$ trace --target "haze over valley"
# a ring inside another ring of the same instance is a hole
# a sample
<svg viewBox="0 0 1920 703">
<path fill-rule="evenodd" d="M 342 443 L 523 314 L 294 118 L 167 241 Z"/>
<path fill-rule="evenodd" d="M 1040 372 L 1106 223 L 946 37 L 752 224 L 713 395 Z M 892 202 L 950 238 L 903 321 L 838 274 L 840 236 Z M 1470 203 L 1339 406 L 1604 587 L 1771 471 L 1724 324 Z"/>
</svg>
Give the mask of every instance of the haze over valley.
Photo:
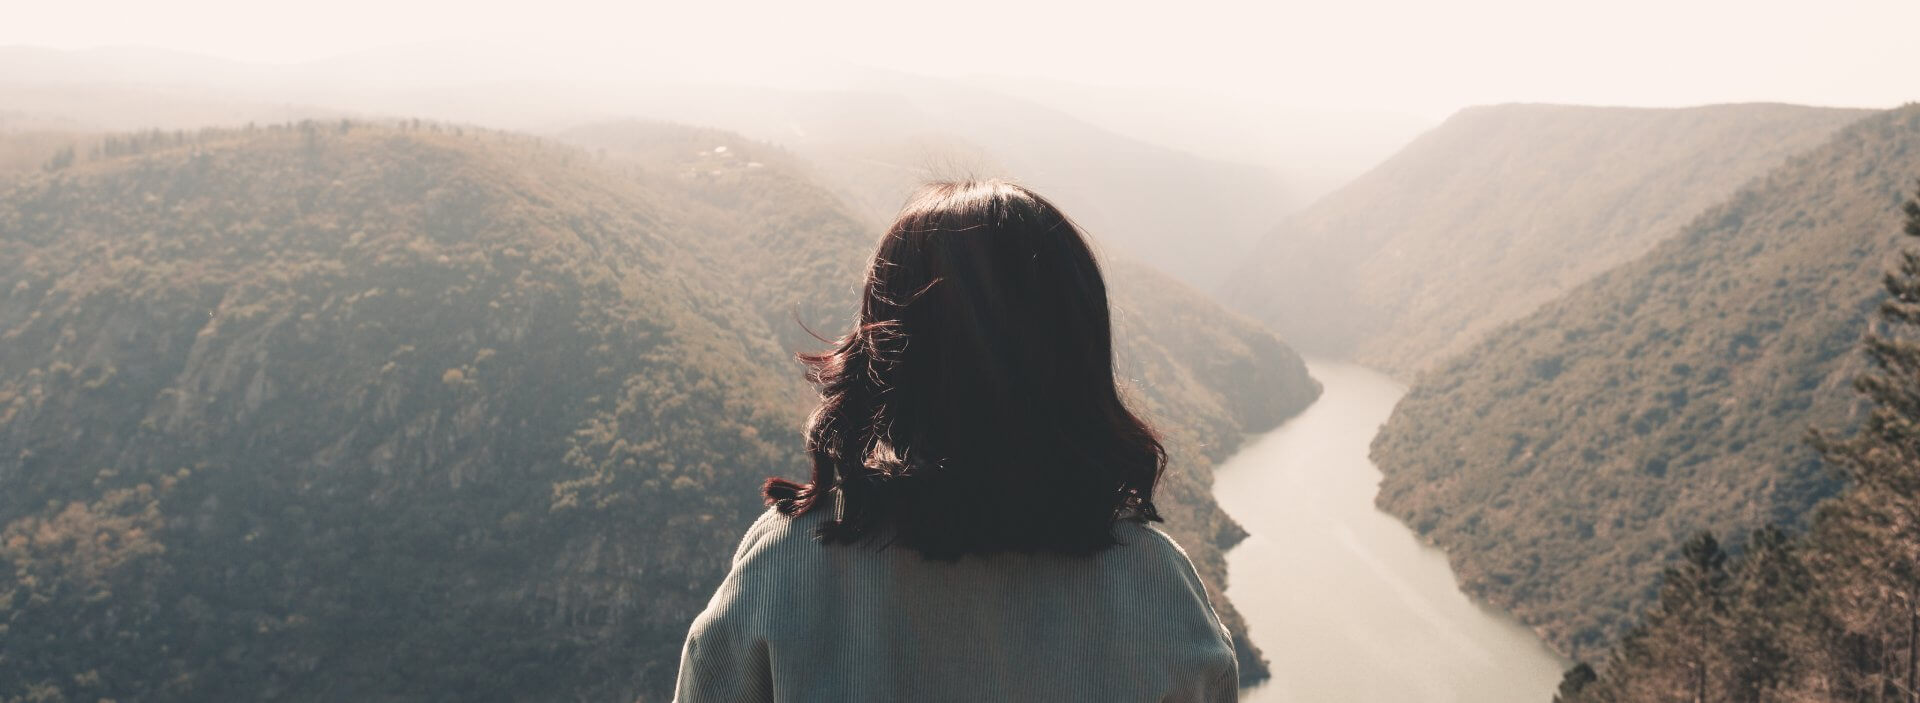
<svg viewBox="0 0 1920 703">
<path fill-rule="evenodd" d="M 671 700 L 682 640 L 723 574 L 769 475 L 804 477 L 800 429 L 817 398 L 793 358 L 846 331 L 877 236 L 925 180 L 1008 177 L 1049 197 L 1091 234 L 1109 287 L 1123 390 L 1166 441 L 1171 461 L 1156 500 L 1233 638 L 1247 701 L 1920 701 L 1920 440 L 1920 258 L 1920 119 L 1899 30 L 1920 20 L 1905 3 L 1859 3 L 1820 12 L 1767 3 L 1675 8 L 1637 3 L 1577 15 L 1488 0 L 1444 11 L 1408 3 L 1244 8 L 1208 3 L 1161 15 L 987 3 L 975 8 L 678 8 L 402 6 L 360 31 L 338 14 L 374 12 L 356 1 L 306 20 L 239 11 L 225 24 L 139 7 L 41 10 L 0 31 L 0 701 L 347 700 Z"/>
</svg>

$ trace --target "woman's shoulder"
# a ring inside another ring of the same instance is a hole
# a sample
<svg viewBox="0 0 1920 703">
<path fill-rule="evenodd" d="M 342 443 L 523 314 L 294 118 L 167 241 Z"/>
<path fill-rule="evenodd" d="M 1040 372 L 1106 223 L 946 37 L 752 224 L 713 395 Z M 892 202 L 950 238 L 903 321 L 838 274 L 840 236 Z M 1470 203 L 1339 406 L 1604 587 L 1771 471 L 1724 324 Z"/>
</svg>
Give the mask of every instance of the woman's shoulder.
<svg viewBox="0 0 1920 703">
<path fill-rule="evenodd" d="M 1183 601 L 1194 606 L 1190 611 L 1195 617 L 1185 623 L 1207 633 L 1202 637 L 1210 646 L 1217 645 L 1231 658 L 1233 647 L 1231 637 L 1215 612 L 1205 584 L 1186 552 L 1171 535 L 1152 524 L 1138 521 L 1123 521 L 1116 524 L 1115 533 L 1120 545 L 1109 551 L 1131 554 L 1135 563 L 1130 570 L 1141 576 L 1132 584 L 1152 591 L 1146 597 L 1169 606 Z M 1174 619 L 1169 617 L 1161 624 L 1172 624 Z"/>
<path fill-rule="evenodd" d="M 813 511 L 801 516 L 789 516 L 772 507 L 767 507 L 745 532 L 734 555 L 735 564 L 757 559 L 813 543 L 813 535 L 819 521 L 819 511 Z"/>
<path fill-rule="evenodd" d="M 784 573 L 812 568 L 826 549 L 817 536 L 820 526 L 832 516 L 831 504 L 795 517 L 771 508 L 766 509 L 745 532 L 733 556 L 733 564 L 736 569 L 755 571 L 774 569 Z M 1204 586 L 1187 552 L 1171 535 L 1151 523 L 1123 519 L 1113 524 L 1114 545 L 1092 556 L 1092 561 L 1103 565 L 1095 568 L 1139 574 L 1150 573 L 1161 575 L 1156 580 L 1204 594 Z M 1016 561 L 1035 559 L 1053 561 L 1063 558 L 1027 555 L 1014 557 Z M 855 551 L 881 553 L 869 545 L 869 549 Z M 1081 558 L 1064 558 L 1067 563 Z"/>
<path fill-rule="evenodd" d="M 1117 544 L 1112 550 L 1144 558 L 1180 566 L 1189 572 L 1193 570 L 1188 554 L 1171 535 L 1151 523 L 1134 520 L 1122 520 L 1115 523 L 1113 530 Z"/>
<path fill-rule="evenodd" d="M 766 509 L 746 531 L 734 555 L 735 562 L 753 560 L 800 549 L 818 549 L 817 529 L 831 511 L 831 506 L 822 506 L 827 508 L 796 516 L 789 516 L 773 508 Z M 1116 545 L 1102 553 L 1106 556 L 1137 560 L 1146 560 L 1180 568 L 1190 573 L 1193 569 L 1189 555 L 1170 534 L 1149 523 L 1132 520 L 1121 520 L 1114 524 L 1113 529 Z"/>
</svg>

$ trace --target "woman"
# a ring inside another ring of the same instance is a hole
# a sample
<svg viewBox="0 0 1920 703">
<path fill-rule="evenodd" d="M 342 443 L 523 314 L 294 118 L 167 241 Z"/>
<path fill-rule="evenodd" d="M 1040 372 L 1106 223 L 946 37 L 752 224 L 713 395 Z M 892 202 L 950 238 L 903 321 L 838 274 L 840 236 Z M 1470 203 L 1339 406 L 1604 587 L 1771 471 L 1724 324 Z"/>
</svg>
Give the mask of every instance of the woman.
<svg viewBox="0 0 1920 703">
<path fill-rule="evenodd" d="M 1237 696 L 1234 649 L 1184 551 L 1149 522 L 1159 521 L 1152 497 L 1166 457 L 1152 430 L 1126 408 L 1115 386 L 1107 293 L 1092 252 L 1076 226 L 1040 195 L 1004 181 L 931 184 L 914 197 L 884 237 L 868 272 L 856 327 L 827 353 L 802 357 L 822 397 L 805 433 L 813 468 L 808 484 L 770 478 L 763 492 L 771 508 L 747 531 L 725 579 L 685 643 L 676 697 L 680 701 L 1231 701 Z"/>
</svg>

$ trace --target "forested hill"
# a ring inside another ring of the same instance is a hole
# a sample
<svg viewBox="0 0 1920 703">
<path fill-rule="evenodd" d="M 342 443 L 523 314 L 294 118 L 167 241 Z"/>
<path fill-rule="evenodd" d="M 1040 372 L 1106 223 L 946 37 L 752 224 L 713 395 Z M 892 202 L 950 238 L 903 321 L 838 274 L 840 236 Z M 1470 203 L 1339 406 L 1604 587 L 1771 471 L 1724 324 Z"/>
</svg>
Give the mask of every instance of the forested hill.
<svg viewBox="0 0 1920 703">
<path fill-rule="evenodd" d="M 767 473 L 798 471 L 792 439 L 804 396 L 767 329 L 687 241 L 700 234 L 658 206 L 656 195 L 579 166 L 587 157 L 514 136 L 328 126 L 111 141 L 106 157 L 10 186 L 0 208 L 0 517 L 7 534 L 0 584 L 6 627 L 0 688 L 8 696 L 176 700 L 478 698 L 658 696 L 670 683 L 678 641 L 758 506 L 750 487 Z"/>
<path fill-rule="evenodd" d="M 1734 537 L 1770 521 L 1793 526 L 1836 485 L 1802 441 L 1809 424 L 1842 429 L 1857 419 L 1849 384 L 1861 360 L 1851 352 L 1882 292 L 1876 284 L 1898 245 L 1901 192 L 1920 175 L 1920 105 L 1864 118 L 1695 218 L 1677 236 L 1491 335 L 1415 383 L 1375 441 L 1373 455 L 1385 475 L 1378 502 L 1449 553 L 1466 591 L 1517 614 L 1565 651 L 1589 656 L 1623 630 L 1649 600 L 1656 577 L 1687 536 L 1703 528 Z"/>
<path fill-rule="evenodd" d="M 264 129 L 81 140 L 72 163 L 0 182 L 0 629 L 0 697 L 140 700 L 665 699 L 685 628 L 717 583 L 739 534 L 760 508 L 754 489 L 768 473 L 799 475 L 798 429 L 811 398 L 787 352 L 805 343 L 796 316 L 828 335 L 848 304 L 872 230 L 773 156 L 725 160 L 704 133 L 686 139 L 700 145 L 629 162 L 518 135 L 407 123 L 383 127 L 331 122 Z M 1252 346 L 1195 361 L 1169 356 L 1167 371 L 1223 388 L 1253 380 L 1286 389 L 1285 354 Z M 1236 409 L 1169 402 L 1156 420 L 1176 432 L 1229 434 L 1253 429 Z M 1197 558 L 1217 558 L 1211 500 L 1170 492 Z"/>
<path fill-rule="evenodd" d="M 1740 104 L 1681 109 L 1647 109 L 1538 105 L 1477 106 L 1460 112 L 1348 186 L 1284 221 L 1243 264 L 1227 285 L 1228 298 L 1305 350 L 1352 358 L 1410 380 L 1416 372 L 1466 348 L 1500 324 L 1517 318 L 1602 272 L 1644 253 L 1695 215 L 1799 151 L 1813 147 L 1866 112 L 1769 104 Z"/>
<path fill-rule="evenodd" d="M 1158 430 L 1165 434 L 1173 458 L 1161 500 L 1169 530 L 1188 549 L 1237 641 L 1243 659 L 1242 674 L 1250 681 L 1264 678 L 1266 671 L 1237 611 L 1223 595 L 1226 578 L 1225 553 L 1244 533 L 1212 500 L 1212 467 L 1233 453 L 1247 435 L 1268 430 L 1312 403 L 1320 390 L 1297 353 L 1272 334 L 1199 293 L 1147 267 L 1109 256 L 1104 260 L 1116 322 L 1118 370 Z M 859 271 L 871 255 L 878 235 L 915 181 L 887 168 L 884 176 L 833 171 L 839 178 L 819 176 L 820 170 L 779 149 L 722 131 L 631 121 L 585 125 L 565 132 L 561 137 L 608 158 L 608 166 L 661 188 L 683 188 L 688 196 L 737 216 L 759 218 L 754 232 L 820 231 L 805 241 L 774 245 L 739 237 L 708 240 L 718 254 L 727 257 L 742 287 L 766 292 L 754 295 L 785 343 L 797 349 L 816 349 L 819 344 L 790 322 L 796 305 L 812 328 L 826 336 L 841 332 Z M 831 191 L 854 196 L 851 211 L 865 226 L 850 227 Z M 806 306 L 809 301 L 843 299 L 849 302 L 827 310 Z M 805 247 L 807 266 L 796 266 L 795 247 Z M 767 205 L 782 202 L 812 202 L 814 208 Z M 778 196 L 782 191 L 805 191 L 806 197 Z"/>
<path fill-rule="evenodd" d="M 1886 295 L 1858 346 L 1870 370 L 1854 378 L 1861 420 L 1850 432 L 1833 427 L 1818 427 L 1807 439 L 1835 474 L 1847 480 L 1840 494 L 1817 507 L 1805 533 L 1791 534 L 1771 525 L 1754 532 L 1738 552 L 1728 553 L 1710 531 L 1692 535 L 1660 578 L 1658 600 L 1604 658 L 1575 666 L 1564 673 L 1553 703 L 1634 703 L 1677 700 L 1718 701 L 1896 701 L 1920 696 L 1920 532 L 1911 528 L 1920 513 L 1920 348 L 1920 250 L 1911 246 L 1920 233 L 1920 198 L 1902 206 L 1907 244 L 1896 265 L 1882 280 Z"/>
</svg>

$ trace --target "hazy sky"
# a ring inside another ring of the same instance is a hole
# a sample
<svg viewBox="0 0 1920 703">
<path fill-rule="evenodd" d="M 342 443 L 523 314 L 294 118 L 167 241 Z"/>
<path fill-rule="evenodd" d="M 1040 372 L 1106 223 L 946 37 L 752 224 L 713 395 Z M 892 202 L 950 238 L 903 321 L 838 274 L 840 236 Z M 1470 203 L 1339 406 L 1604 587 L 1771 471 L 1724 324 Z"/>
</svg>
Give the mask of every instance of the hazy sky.
<svg viewBox="0 0 1920 703">
<path fill-rule="evenodd" d="M 1054 3 L 1019 0 L 907 3 L 890 0 L 744 3 L 685 0 L 639 3 L 352 0 L 302 4 L 256 0 L 68 0 L 41 3 L 19 0 L 6 10 L 0 43 L 72 48 L 136 44 L 252 61 L 296 62 L 403 45 L 473 42 L 514 48 L 515 56 L 498 56 L 494 66 L 593 66 L 609 74 L 636 69 L 703 76 L 791 79 L 798 68 L 840 62 L 937 75 L 1013 75 L 1103 85 L 1181 88 L 1285 105 L 1395 111 L 1437 118 L 1467 104 L 1515 101 L 1658 105 L 1757 100 L 1886 107 L 1920 98 L 1920 72 L 1914 69 L 1914 27 L 1920 27 L 1920 0 L 1621 0 L 1610 2 L 1538 0 L 1248 2 Z"/>
</svg>

